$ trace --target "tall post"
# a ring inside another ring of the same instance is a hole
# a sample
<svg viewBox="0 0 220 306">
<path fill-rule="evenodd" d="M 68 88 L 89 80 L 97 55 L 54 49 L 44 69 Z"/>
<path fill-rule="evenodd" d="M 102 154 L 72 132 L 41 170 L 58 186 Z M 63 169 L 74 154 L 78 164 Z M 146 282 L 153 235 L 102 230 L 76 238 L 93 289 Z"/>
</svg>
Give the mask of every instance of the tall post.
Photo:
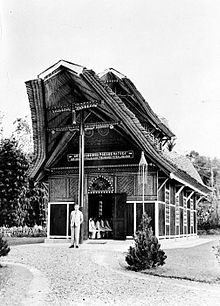
<svg viewBox="0 0 220 306">
<path fill-rule="evenodd" d="M 146 179 L 145 176 L 147 176 L 147 167 L 148 165 L 144 155 L 144 153 L 142 150 L 141 154 L 141 158 L 139 164 L 139 169 L 140 177 L 142 173 L 142 200 L 143 210 L 143 214 L 145 213 L 145 209 L 144 205 L 145 199 L 145 183 Z"/>
<path fill-rule="evenodd" d="M 79 139 L 79 184 L 78 189 L 79 187 L 78 196 L 78 200 L 80 207 L 83 207 L 84 205 L 84 138 L 85 134 L 84 125 L 84 113 L 85 112 L 81 111 L 80 116 L 80 121 L 79 134 L 80 132 Z"/>
<path fill-rule="evenodd" d="M 145 166 L 143 163 L 142 168 L 143 166 L 142 173 L 142 182 L 143 186 L 142 197 L 143 213 L 144 215 L 145 211 L 144 203 L 145 195 Z"/>
</svg>

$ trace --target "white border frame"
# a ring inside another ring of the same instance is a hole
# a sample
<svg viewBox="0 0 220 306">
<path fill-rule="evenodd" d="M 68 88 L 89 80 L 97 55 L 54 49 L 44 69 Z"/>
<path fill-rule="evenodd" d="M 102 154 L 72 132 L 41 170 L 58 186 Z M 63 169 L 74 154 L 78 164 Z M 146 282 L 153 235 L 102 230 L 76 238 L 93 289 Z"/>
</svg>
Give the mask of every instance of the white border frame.
<svg viewBox="0 0 220 306">
<path fill-rule="evenodd" d="M 69 205 L 71 204 L 75 204 L 75 202 L 73 201 L 66 202 L 62 201 L 63 202 L 48 202 L 48 215 L 47 232 L 47 237 L 48 239 L 53 238 L 64 238 L 68 239 L 71 237 L 68 235 L 69 223 Z M 50 235 L 50 226 L 51 210 L 51 204 L 56 204 L 54 205 L 60 204 L 67 205 L 67 211 L 66 231 L 66 235 L 64 236 L 54 235 Z"/>
</svg>

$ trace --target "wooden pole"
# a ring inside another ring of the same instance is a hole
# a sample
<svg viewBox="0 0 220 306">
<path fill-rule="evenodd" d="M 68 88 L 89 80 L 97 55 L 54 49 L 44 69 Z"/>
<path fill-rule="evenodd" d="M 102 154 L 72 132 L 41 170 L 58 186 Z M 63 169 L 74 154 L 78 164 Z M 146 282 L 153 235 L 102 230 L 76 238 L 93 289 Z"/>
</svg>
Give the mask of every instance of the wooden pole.
<svg viewBox="0 0 220 306">
<path fill-rule="evenodd" d="M 145 166 L 143 163 L 142 167 L 144 168 L 142 170 L 143 174 L 142 172 L 143 178 L 143 183 L 142 181 L 143 185 L 143 192 L 142 196 L 143 210 L 143 215 L 145 213 L 144 200 L 145 196 L 144 192 L 145 194 Z"/>
<path fill-rule="evenodd" d="M 141 173 L 142 175 L 142 199 L 143 211 L 143 215 L 145 212 L 144 202 L 145 198 L 145 177 L 147 173 L 147 162 L 144 155 L 144 153 L 142 150 L 141 154 L 141 158 L 139 163 L 139 167 L 140 179 L 141 177 Z"/>
<path fill-rule="evenodd" d="M 85 112 L 81 111 L 80 116 L 80 121 L 79 134 L 80 132 L 79 139 L 79 185 L 78 200 L 80 207 L 83 207 L 84 205 L 84 138 L 85 134 L 84 127 L 84 113 Z"/>
</svg>

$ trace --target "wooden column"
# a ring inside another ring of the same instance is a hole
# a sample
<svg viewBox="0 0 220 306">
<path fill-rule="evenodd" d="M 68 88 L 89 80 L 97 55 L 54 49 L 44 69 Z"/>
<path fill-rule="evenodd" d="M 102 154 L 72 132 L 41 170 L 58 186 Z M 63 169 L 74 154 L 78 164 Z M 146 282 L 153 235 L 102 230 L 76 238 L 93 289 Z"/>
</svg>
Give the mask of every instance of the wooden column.
<svg viewBox="0 0 220 306">
<path fill-rule="evenodd" d="M 159 204 L 157 200 L 155 203 L 155 235 L 159 240 Z"/>
<path fill-rule="evenodd" d="M 81 111 L 80 116 L 80 121 L 79 134 L 80 132 L 79 139 L 79 185 L 78 198 L 78 202 L 81 208 L 82 207 L 84 206 L 84 138 L 85 134 L 84 125 L 84 113 L 85 112 Z"/>
</svg>

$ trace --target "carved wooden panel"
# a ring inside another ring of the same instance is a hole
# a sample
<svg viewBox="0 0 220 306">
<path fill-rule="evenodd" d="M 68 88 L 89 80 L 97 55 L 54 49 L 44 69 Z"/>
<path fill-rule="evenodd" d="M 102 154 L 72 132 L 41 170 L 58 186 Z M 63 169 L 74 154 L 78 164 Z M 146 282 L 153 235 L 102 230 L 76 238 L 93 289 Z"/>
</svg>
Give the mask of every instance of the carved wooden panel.
<svg viewBox="0 0 220 306">
<path fill-rule="evenodd" d="M 184 207 L 183 212 L 183 225 L 186 226 L 187 226 L 187 203 L 185 195 L 183 198 L 183 209 Z"/>
<path fill-rule="evenodd" d="M 67 179 L 63 178 L 54 178 L 50 180 L 50 200 L 60 199 L 67 198 Z"/>
<path fill-rule="evenodd" d="M 193 218 L 194 214 L 193 216 L 194 211 L 193 213 L 194 206 L 193 203 L 194 205 L 193 200 L 191 197 L 190 202 L 190 224 L 192 228 L 194 224 L 194 220 Z M 192 232 L 193 234 L 193 231 Z"/>
<path fill-rule="evenodd" d="M 159 203 L 159 236 L 164 236 L 165 234 L 165 205 L 161 203 Z"/>
<path fill-rule="evenodd" d="M 148 175 L 145 182 L 144 187 L 145 195 L 155 195 L 157 194 L 156 187 L 156 175 Z M 138 174 L 136 177 L 136 195 L 142 195 L 143 193 L 143 180 Z"/>
<path fill-rule="evenodd" d="M 73 198 L 77 199 L 78 189 L 78 181 L 79 181 L 78 177 L 71 177 L 71 179 L 70 177 L 68 181 L 69 185 L 69 198 Z"/>
<path fill-rule="evenodd" d="M 165 188 L 165 224 L 168 225 L 170 224 L 170 204 L 169 206 L 170 200 L 170 191 L 169 189 Z"/>
<path fill-rule="evenodd" d="M 176 195 L 175 199 L 176 203 L 175 202 L 176 206 L 176 226 L 179 226 L 180 224 L 180 217 L 179 202 L 179 195 Z"/>
<path fill-rule="evenodd" d="M 88 181 L 88 193 L 113 193 L 114 191 L 114 180 L 112 176 L 104 175 L 104 176 L 101 174 L 97 176 L 90 177 Z"/>
<path fill-rule="evenodd" d="M 118 176 L 117 179 L 117 191 L 118 193 L 122 193 L 125 192 L 128 196 L 130 195 L 134 195 L 134 176 L 132 175 L 126 175 L 122 176 Z"/>
</svg>

